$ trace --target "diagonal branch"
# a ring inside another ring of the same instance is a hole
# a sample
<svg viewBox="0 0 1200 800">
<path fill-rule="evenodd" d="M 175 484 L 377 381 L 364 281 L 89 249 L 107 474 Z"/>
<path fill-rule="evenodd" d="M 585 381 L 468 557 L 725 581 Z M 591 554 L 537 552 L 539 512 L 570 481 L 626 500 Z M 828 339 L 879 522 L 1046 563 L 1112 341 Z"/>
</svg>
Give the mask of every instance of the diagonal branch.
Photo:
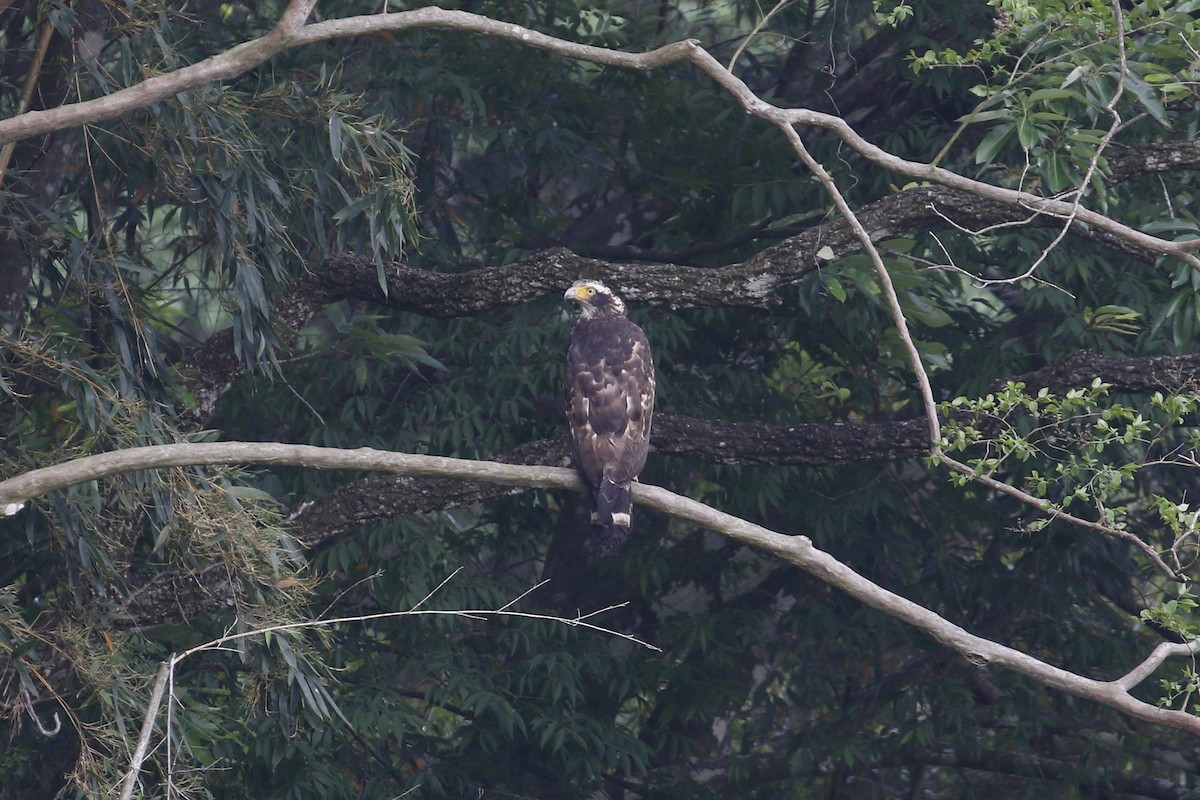
<svg viewBox="0 0 1200 800">
<path fill-rule="evenodd" d="M 1139 685 L 1151 676 L 1163 662 L 1172 657 L 1194 657 L 1198 651 L 1198 643 L 1193 641 L 1188 643 L 1172 642 L 1164 642 L 1159 644 L 1143 662 L 1113 683 L 1126 690 L 1130 690 Z"/>
<path fill-rule="evenodd" d="M 1141 665 L 1115 681 L 1095 680 L 1061 669 L 1017 650 L 977 636 L 932 611 L 874 583 L 814 546 L 808 537 L 784 535 L 655 486 L 636 484 L 633 493 L 638 504 L 720 533 L 786 561 L 864 603 L 914 627 L 978 665 L 990 664 L 1007 668 L 1057 690 L 1100 703 L 1142 720 L 1200 734 L 1200 718 L 1184 711 L 1160 708 L 1130 695 L 1131 684 L 1146 679 L 1167 655 L 1183 655 L 1175 649 L 1158 649 Z M 172 466 L 233 463 L 286 464 L 313 468 L 378 471 L 396 474 L 464 478 L 515 486 L 580 490 L 582 485 L 575 471 L 556 467 L 515 465 L 388 452 L 369 449 L 346 450 L 300 445 L 231 442 L 164 445 L 131 449 L 90 456 L 33 471 L 0 482 L 0 508 L 16 508 L 48 492 L 126 472 Z"/>
<path fill-rule="evenodd" d="M 168 663 L 163 661 L 152 689 L 142 727 L 139 734 L 135 751 L 131 758 L 131 763 L 122 786 L 120 800 L 132 800 L 142 765 L 145 761 L 159 708 L 163 697 L 168 675 Z"/>
</svg>

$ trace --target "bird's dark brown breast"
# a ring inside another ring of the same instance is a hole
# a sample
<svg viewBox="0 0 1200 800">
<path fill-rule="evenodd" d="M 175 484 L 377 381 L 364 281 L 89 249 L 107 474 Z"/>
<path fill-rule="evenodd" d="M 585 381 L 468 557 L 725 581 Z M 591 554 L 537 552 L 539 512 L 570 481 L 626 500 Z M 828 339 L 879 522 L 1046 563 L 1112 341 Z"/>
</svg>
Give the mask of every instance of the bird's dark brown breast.
<svg viewBox="0 0 1200 800">
<path fill-rule="evenodd" d="M 578 463 L 585 475 L 595 486 L 606 473 L 613 480 L 628 481 L 637 475 L 644 465 L 648 446 L 654 399 L 654 371 L 648 343 L 641 329 L 625 317 L 600 317 L 579 321 L 572 331 L 565 378 L 569 420 Z"/>
</svg>

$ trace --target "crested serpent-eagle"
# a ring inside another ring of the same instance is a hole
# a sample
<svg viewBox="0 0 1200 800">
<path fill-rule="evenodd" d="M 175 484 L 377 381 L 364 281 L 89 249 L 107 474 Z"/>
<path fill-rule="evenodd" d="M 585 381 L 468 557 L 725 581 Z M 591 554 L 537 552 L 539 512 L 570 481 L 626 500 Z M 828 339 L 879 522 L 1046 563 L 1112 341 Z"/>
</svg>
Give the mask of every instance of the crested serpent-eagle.
<svg viewBox="0 0 1200 800">
<path fill-rule="evenodd" d="M 601 282 L 580 279 L 563 296 L 579 305 L 580 315 L 571 332 L 565 375 L 567 410 L 576 465 L 590 488 L 593 502 L 591 520 L 606 547 L 615 547 L 625 540 L 630 529 L 632 505 L 631 484 L 645 465 L 650 436 L 655 392 L 655 374 L 649 345 L 643 330 L 627 318 L 624 302 Z"/>
</svg>

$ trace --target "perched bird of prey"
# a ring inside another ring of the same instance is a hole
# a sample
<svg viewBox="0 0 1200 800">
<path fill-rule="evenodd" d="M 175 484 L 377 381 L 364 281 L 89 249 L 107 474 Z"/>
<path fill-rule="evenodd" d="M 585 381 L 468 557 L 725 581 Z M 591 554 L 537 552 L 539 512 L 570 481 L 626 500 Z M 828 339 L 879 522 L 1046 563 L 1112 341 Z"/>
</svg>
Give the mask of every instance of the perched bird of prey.
<svg viewBox="0 0 1200 800">
<path fill-rule="evenodd" d="M 578 303 L 581 313 L 571 332 L 565 372 L 566 400 L 576 465 L 591 490 L 593 505 L 591 523 L 597 528 L 605 546 L 616 547 L 628 536 L 632 511 L 631 484 L 645 465 L 650 436 L 655 392 L 655 375 L 648 341 L 641 328 L 626 318 L 624 302 L 601 282 L 580 279 L 565 292 L 564 299 Z"/>
</svg>

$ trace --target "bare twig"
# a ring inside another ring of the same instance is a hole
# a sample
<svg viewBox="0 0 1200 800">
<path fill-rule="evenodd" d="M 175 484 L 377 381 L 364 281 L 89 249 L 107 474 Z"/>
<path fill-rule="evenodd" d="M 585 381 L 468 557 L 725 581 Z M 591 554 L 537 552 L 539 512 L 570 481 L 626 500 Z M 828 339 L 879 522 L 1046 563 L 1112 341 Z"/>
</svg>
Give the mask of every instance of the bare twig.
<svg viewBox="0 0 1200 800">
<path fill-rule="evenodd" d="M 409 611 L 415 611 L 436 594 L 448 583 L 462 571 L 463 567 L 460 566 L 445 578 L 433 589 L 412 607 Z"/>
<path fill-rule="evenodd" d="M 743 39 L 731 57 L 726 67 L 726 69 L 732 72 L 740 56 L 756 35 L 764 28 L 771 18 L 784 9 L 792 0 L 778 0 L 775 6 L 768 12 L 755 24 L 753 28 Z"/>
<path fill-rule="evenodd" d="M 1072 198 L 1070 213 L 1065 216 L 1063 225 L 1057 234 L 1027 269 L 1019 275 L 1003 279 L 981 280 L 982 285 L 1014 283 L 1031 277 L 1065 238 L 1078 216 L 1083 199 L 1103 153 L 1122 126 L 1122 118 L 1116 107 L 1124 93 L 1128 71 L 1127 55 L 1125 44 L 1125 28 L 1123 12 L 1119 0 L 1113 0 L 1112 4 L 1117 24 L 1118 66 L 1117 87 L 1104 109 L 1112 118 L 1112 123 L 1097 145 L 1078 188 L 1069 194 Z"/>
<path fill-rule="evenodd" d="M 634 494 L 638 502 L 727 535 L 763 550 L 791 563 L 862 602 L 914 627 L 962 655 L 973 664 L 1002 666 L 1031 678 L 1049 687 L 1110 706 L 1138 719 L 1200 734 L 1200 717 L 1177 710 L 1165 709 L 1142 701 L 1128 693 L 1138 678 L 1144 680 L 1153 670 L 1130 673 L 1117 681 L 1094 680 L 1051 665 L 1019 651 L 972 634 L 928 609 L 875 584 L 814 546 L 807 536 L 786 536 L 656 487 L 635 483 Z M 1189 654 L 1179 648 L 1161 653 L 1162 658 Z"/>
<path fill-rule="evenodd" d="M 510 603 L 499 609 L 417 609 L 333 618 L 327 618 L 275 625 L 253 630 L 230 634 L 194 647 L 172 657 L 170 662 L 172 671 L 178 663 L 190 656 L 203 651 L 229 649 L 225 646 L 231 642 L 278 632 L 405 617 L 425 616 L 464 617 L 474 619 L 485 619 L 489 617 L 504 617 L 558 622 L 575 627 L 581 627 L 623 639 L 659 653 L 661 649 L 632 635 L 600 626 L 585 620 L 598 614 L 623 607 L 628 604 L 623 603 L 571 618 L 509 610 Z"/>
<path fill-rule="evenodd" d="M 147 754 L 150 740 L 159 708 L 161 704 L 168 677 L 170 662 L 163 662 L 161 666 L 151 692 L 147 710 L 130 765 L 123 784 L 120 800 L 131 800 L 141 768 Z"/>
<path fill-rule="evenodd" d="M 601 614 L 624 607 L 628 603 L 621 603 L 571 618 L 510 610 L 513 605 L 549 581 L 542 581 L 496 609 L 458 609 L 432 610 L 418 608 L 448 583 L 461 571 L 459 566 L 410 610 L 320 619 L 273 625 L 237 633 L 230 633 L 173 655 L 161 668 L 152 693 L 147 714 L 120 800 L 129 800 L 141 765 L 144 760 L 155 717 L 163 696 L 164 686 L 168 687 L 168 705 L 166 747 L 168 796 L 174 780 L 174 754 L 171 735 L 175 697 L 175 683 L 176 667 L 190 656 L 210 650 L 234 651 L 228 647 L 230 642 L 286 631 L 409 617 L 430 616 L 458 617 L 475 620 L 497 617 L 550 621 L 590 630 L 623 639 L 656 652 L 662 652 L 660 648 L 631 635 L 586 621 Z"/>
<path fill-rule="evenodd" d="M 22 687 L 20 695 L 20 701 L 24 703 L 27 712 L 29 716 L 33 721 L 41 734 L 48 738 L 56 736 L 61 730 L 62 722 L 57 710 L 53 714 L 54 724 L 52 728 L 48 728 L 43 724 L 34 707 L 33 700 L 28 690 Z"/>
<path fill-rule="evenodd" d="M 46 53 L 55 28 L 50 21 L 45 21 L 43 26 L 26 79 L 18 106 L 18 115 L 27 112 L 32 101 L 33 93 L 40 75 Z M 2 183 L 15 148 L 15 142 L 7 142 L 0 150 L 0 183 Z"/>
</svg>

